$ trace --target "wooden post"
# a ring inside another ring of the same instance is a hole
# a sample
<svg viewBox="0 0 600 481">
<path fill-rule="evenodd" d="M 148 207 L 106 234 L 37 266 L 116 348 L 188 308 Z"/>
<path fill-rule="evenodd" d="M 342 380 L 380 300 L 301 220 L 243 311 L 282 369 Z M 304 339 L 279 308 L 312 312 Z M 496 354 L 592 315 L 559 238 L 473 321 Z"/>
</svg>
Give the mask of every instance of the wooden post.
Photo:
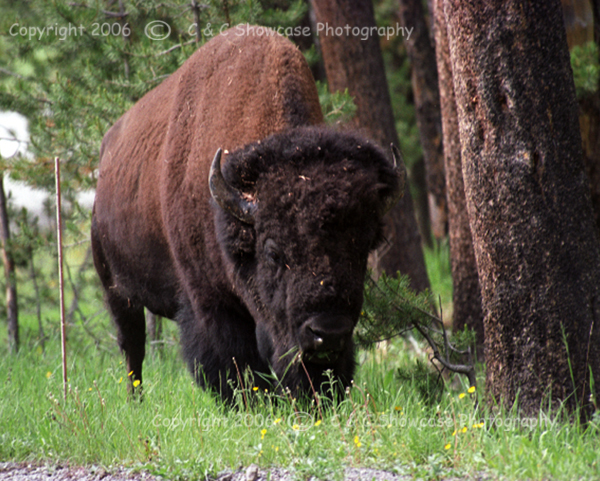
<svg viewBox="0 0 600 481">
<path fill-rule="evenodd" d="M 57 241 L 58 245 L 58 259 L 59 281 L 60 305 L 61 344 L 62 365 L 63 385 L 63 396 L 66 401 L 67 394 L 67 372 L 66 349 L 66 337 L 65 314 L 64 291 L 63 255 L 62 225 L 61 204 L 60 169 L 60 161 L 57 156 L 55 160 L 56 198 Z"/>
</svg>

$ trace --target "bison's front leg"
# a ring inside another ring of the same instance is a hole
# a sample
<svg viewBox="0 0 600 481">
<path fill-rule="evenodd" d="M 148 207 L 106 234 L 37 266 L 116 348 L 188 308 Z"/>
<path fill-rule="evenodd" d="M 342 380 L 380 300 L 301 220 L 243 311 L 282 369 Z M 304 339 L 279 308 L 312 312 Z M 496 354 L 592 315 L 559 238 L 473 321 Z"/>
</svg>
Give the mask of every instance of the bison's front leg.
<svg viewBox="0 0 600 481">
<path fill-rule="evenodd" d="M 262 360 L 259 354 L 256 341 L 254 320 L 247 311 L 238 302 L 234 301 L 194 310 L 190 308 L 179 311 L 178 322 L 180 326 L 183 354 L 198 383 L 218 393 L 226 400 L 232 400 L 237 387 L 247 388 L 245 376 L 248 368 L 253 372 L 268 373 L 268 367 Z M 254 375 L 253 386 L 267 387 L 267 383 L 259 376 Z"/>
<path fill-rule="evenodd" d="M 128 379 L 128 391 L 132 394 L 141 394 L 142 370 L 142 366 L 145 355 L 146 327 L 143 306 L 136 306 L 129 299 L 125 299 L 109 289 L 107 295 L 107 303 L 118 331 L 118 344 L 126 359 Z"/>
</svg>

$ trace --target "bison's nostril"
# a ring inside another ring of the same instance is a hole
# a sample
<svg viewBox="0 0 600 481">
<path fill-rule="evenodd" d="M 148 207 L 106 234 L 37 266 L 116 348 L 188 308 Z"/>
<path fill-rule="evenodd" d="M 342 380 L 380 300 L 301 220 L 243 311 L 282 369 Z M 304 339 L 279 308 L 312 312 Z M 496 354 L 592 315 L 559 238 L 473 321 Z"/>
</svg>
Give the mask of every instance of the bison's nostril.
<svg viewBox="0 0 600 481">
<path fill-rule="evenodd" d="M 327 337 L 317 330 L 312 329 L 314 328 L 308 327 L 309 334 L 313 336 L 312 337 L 313 349 L 318 350 L 324 345 L 325 341 L 324 338 Z"/>
<path fill-rule="evenodd" d="M 308 330 L 310 339 L 308 343 L 309 349 L 317 351 L 341 351 L 345 346 L 345 335 L 337 332 L 323 332 L 320 330 L 308 327 Z"/>
</svg>

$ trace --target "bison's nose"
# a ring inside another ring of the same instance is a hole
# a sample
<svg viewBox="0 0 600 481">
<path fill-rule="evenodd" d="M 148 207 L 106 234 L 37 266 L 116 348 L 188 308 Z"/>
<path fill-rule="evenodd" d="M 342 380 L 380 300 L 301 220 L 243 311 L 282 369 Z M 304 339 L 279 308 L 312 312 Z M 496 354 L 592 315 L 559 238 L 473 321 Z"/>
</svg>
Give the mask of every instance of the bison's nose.
<svg viewBox="0 0 600 481">
<path fill-rule="evenodd" d="M 334 362 L 342 352 L 350 340 L 354 326 L 352 320 L 344 316 L 329 316 L 320 315 L 311 318 L 304 323 L 300 330 L 300 345 L 305 357 L 308 361 L 323 364 Z"/>
</svg>

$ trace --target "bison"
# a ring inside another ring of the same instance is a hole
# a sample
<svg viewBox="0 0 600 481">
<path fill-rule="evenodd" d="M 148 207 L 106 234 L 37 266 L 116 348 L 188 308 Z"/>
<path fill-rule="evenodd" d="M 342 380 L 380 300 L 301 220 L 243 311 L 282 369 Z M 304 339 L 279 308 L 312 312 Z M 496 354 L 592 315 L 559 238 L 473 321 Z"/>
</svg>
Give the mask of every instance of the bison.
<svg viewBox="0 0 600 481">
<path fill-rule="evenodd" d="M 404 170 L 391 164 L 379 147 L 354 134 L 333 131 L 320 125 L 323 120 L 314 80 L 302 54 L 289 40 L 271 31 L 244 26 L 225 31 L 195 52 L 176 72 L 142 98 L 109 129 L 101 144 L 99 174 L 91 227 L 93 257 L 118 334 L 118 344 L 125 355 L 131 382 L 141 380 L 145 346 L 145 309 L 178 322 L 183 354 L 198 383 L 231 398 L 238 376 L 246 370 L 273 375 L 294 393 L 306 393 L 323 386 L 327 370 L 345 386 L 351 381 L 355 367 L 352 333 L 361 312 L 368 253 L 382 240 L 382 217 L 403 193 Z M 268 382 L 257 376 L 257 385 Z"/>
</svg>

